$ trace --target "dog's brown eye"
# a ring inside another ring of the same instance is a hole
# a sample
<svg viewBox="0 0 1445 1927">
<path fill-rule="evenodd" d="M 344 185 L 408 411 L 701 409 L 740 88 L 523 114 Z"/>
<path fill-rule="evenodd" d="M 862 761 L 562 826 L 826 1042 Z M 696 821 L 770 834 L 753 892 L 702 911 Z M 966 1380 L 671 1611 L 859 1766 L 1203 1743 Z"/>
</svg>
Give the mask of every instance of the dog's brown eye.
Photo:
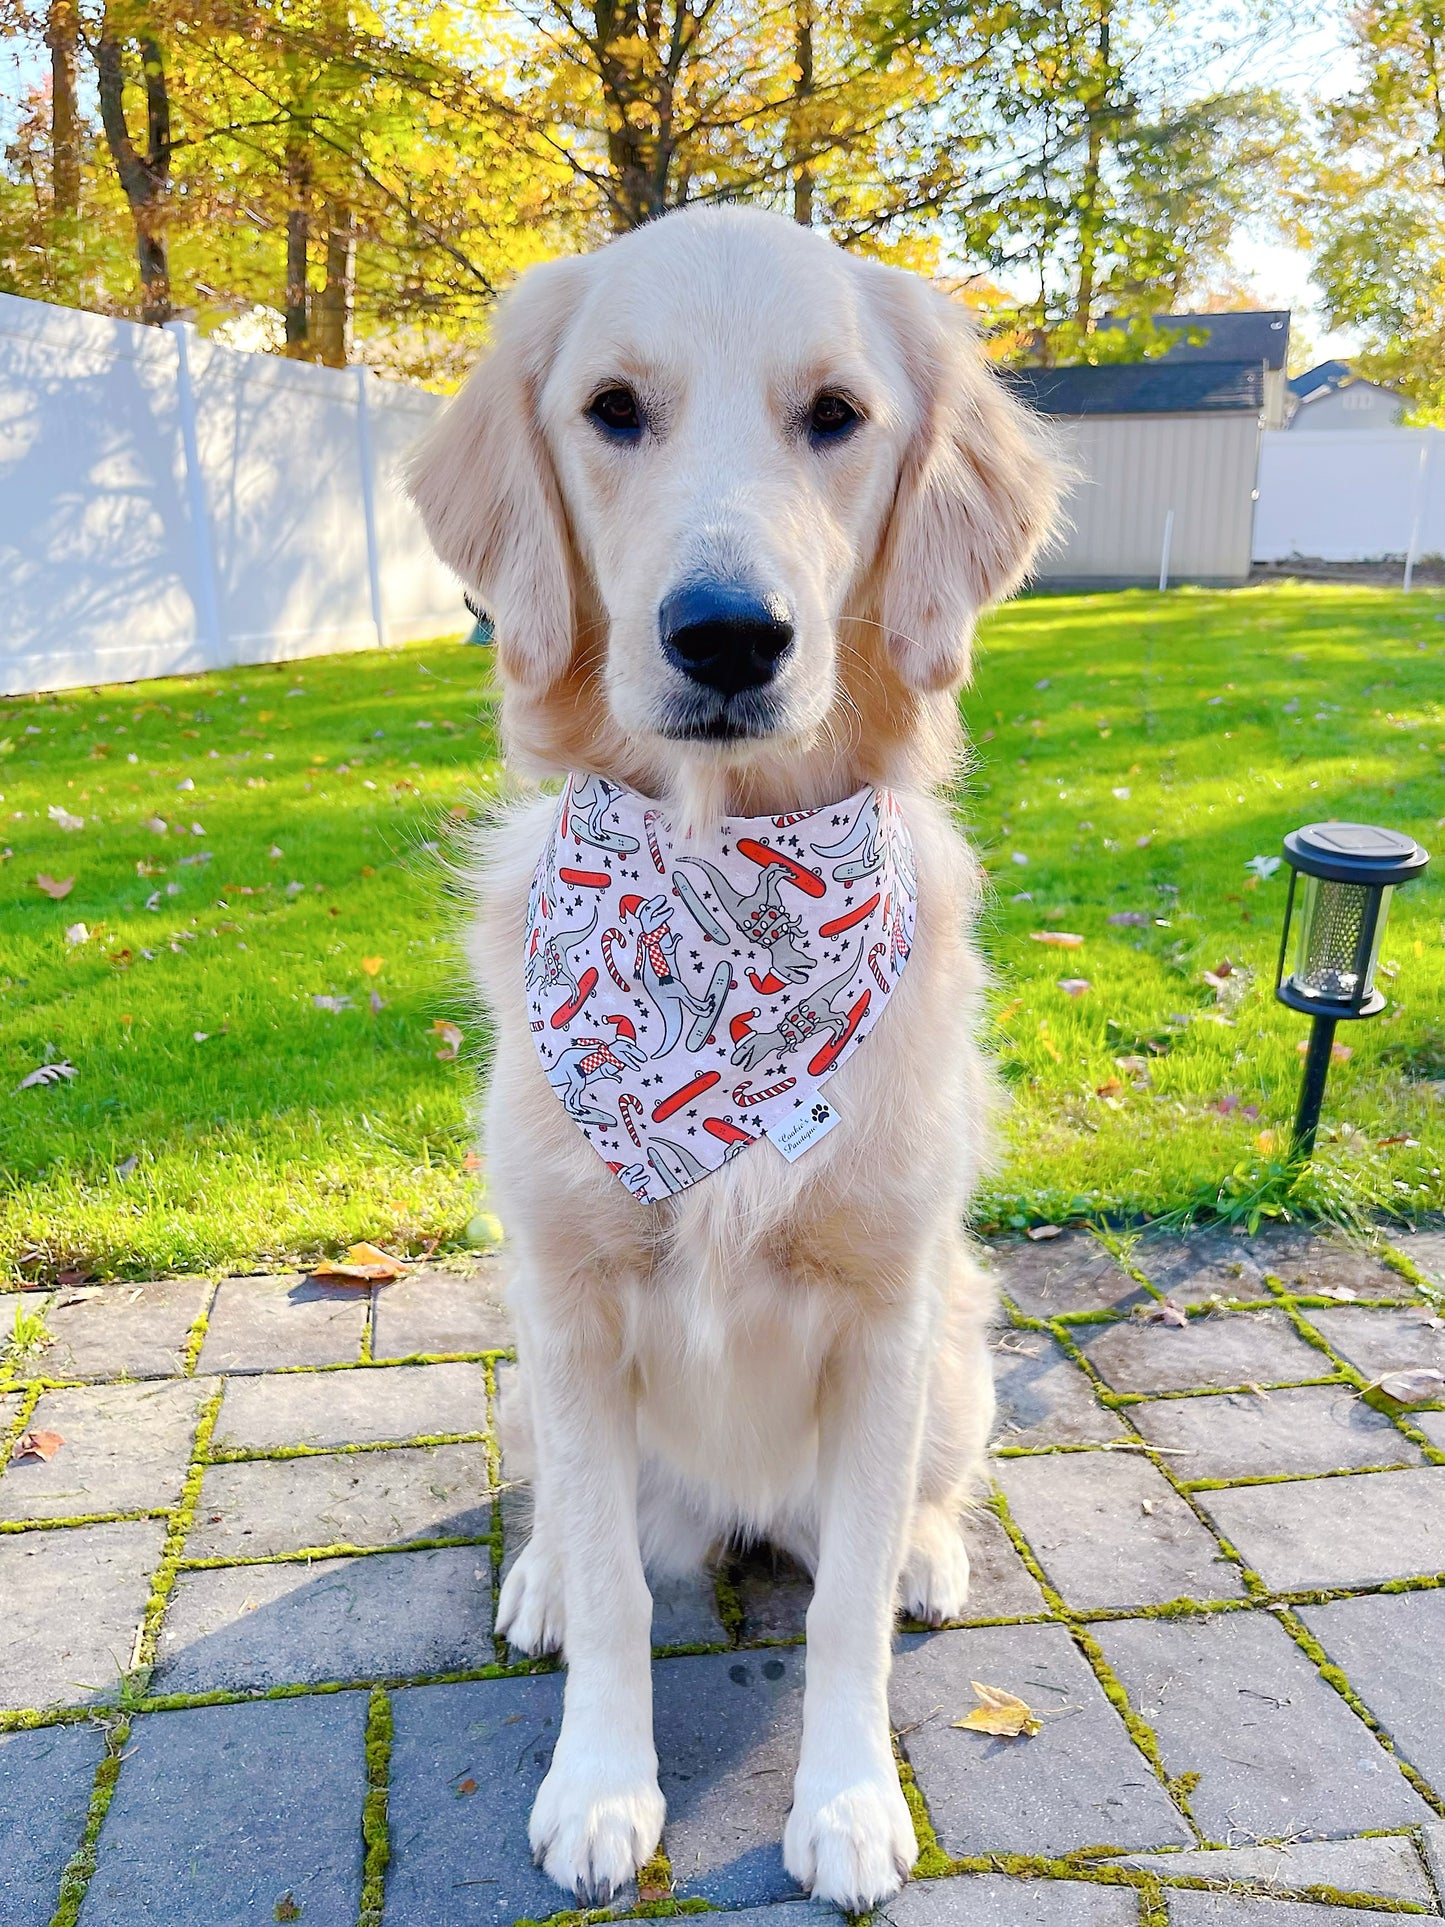
<svg viewBox="0 0 1445 1927">
<path fill-rule="evenodd" d="M 587 412 L 598 425 L 613 435 L 631 437 L 641 434 L 642 421 L 636 397 L 630 389 L 624 386 L 616 386 L 603 391 L 594 398 Z"/>
<path fill-rule="evenodd" d="M 846 433 L 860 418 L 856 409 L 840 395 L 824 393 L 815 400 L 809 415 L 809 432 L 814 439 L 831 439 Z"/>
</svg>

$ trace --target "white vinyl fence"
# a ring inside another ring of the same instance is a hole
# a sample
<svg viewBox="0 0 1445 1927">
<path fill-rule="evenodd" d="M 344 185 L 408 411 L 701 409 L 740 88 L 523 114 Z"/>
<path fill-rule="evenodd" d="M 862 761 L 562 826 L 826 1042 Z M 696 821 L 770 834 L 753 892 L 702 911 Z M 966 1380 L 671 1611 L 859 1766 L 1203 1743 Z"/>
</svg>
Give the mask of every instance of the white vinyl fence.
<svg viewBox="0 0 1445 1927">
<path fill-rule="evenodd" d="M 1420 557 L 1445 555 L 1445 433 L 1434 428 L 1310 432 L 1268 431 L 1262 437 L 1252 551 L 1256 562 L 1286 562 L 1297 557 L 1346 562 L 1399 559 L 1408 571 Z"/>
<path fill-rule="evenodd" d="M 63 688 L 378 646 L 463 628 L 468 620 L 455 579 L 436 561 L 417 517 L 394 484 L 397 465 L 442 404 L 439 397 L 353 369 L 335 370 L 232 349 L 200 339 L 185 323 L 158 330 L 0 294 L 0 694 Z"/>
</svg>

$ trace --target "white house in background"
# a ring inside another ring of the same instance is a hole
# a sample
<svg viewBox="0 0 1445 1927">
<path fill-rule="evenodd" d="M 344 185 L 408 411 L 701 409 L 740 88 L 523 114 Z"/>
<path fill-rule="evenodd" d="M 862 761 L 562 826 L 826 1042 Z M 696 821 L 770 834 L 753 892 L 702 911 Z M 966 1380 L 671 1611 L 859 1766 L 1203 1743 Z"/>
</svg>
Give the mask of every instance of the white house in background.
<svg viewBox="0 0 1445 1927">
<path fill-rule="evenodd" d="M 1356 375 L 1345 361 L 1329 360 L 1288 383 L 1295 407 L 1287 425 L 1291 430 L 1379 430 L 1399 427 L 1408 402 L 1407 398 L 1398 391 Z"/>
</svg>

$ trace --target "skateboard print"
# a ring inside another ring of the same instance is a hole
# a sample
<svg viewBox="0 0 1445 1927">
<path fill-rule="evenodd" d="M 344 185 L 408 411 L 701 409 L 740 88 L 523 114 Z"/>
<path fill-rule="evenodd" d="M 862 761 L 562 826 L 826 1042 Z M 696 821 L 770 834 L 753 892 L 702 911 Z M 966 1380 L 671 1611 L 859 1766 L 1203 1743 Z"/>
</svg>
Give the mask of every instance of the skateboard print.
<svg viewBox="0 0 1445 1927">
<path fill-rule="evenodd" d="M 767 817 L 724 819 L 708 835 L 676 840 L 658 804 L 597 776 L 570 778 L 535 874 L 530 897 L 523 974 L 531 1032 L 544 1074 L 570 1117 L 619 1180 L 641 1201 L 658 1203 L 701 1181 L 791 1119 L 877 1023 L 909 959 L 916 917 L 915 869 L 908 827 L 891 792 L 867 789 L 837 805 Z"/>
</svg>

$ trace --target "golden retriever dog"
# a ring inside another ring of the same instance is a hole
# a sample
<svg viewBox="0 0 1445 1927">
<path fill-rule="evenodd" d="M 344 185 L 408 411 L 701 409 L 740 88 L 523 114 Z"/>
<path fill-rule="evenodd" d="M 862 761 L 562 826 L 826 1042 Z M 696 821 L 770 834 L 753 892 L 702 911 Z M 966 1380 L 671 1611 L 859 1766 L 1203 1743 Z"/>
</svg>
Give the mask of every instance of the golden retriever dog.
<svg viewBox="0 0 1445 1927">
<path fill-rule="evenodd" d="M 985 1331 L 992 1303 L 961 1229 L 989 1132 L 989 1083 L 974 1041 L 983 977 L 971 939 L 979 871 L 941 796 L 963 752 L 957 700 L 978 612 L 1016 587 L 1056 513 L 1056 474 L 1039 430 L 985 367 L 964 312 L 917 277 L 857 258 L 779 216 L 725 207 L 677 212 L 584 256 L 531 268 L 502 303 L 489 350 L 415 456 L 409 485 L 437 550 L 493 616 L 507 758 L 520 775 L 570 779 L 570 808 L 627 794 L 690 848 L 739 815 L 785 823 L 866 790 L 884 791 L 905 826 L 917 883 L 911 950 L 886 1009 L 825 1085 L 837 1123 L 796 1161 L 738 1128 L 725 1160 L 694 1183 L 674 1161 L 664 1197 L 647 1202 L 578 1128 L 613 1114 L 576 1091 L 591 1073 L 631 1074 L 605 1040 L 626 1035 L 622 1003 L 573 1086 L 541 1063 L 525 946 L 560 819 L 557 795 L 531 790 L 505 810 L 481 848 L 470 959 L 496 1029 L 485 1121 L 489 1182 L 508 1237 L 520 1373 L 507 1464 L 533 1480 L 533 1531 L 502 1587 L 498 1627 L 521 1651 L 565 1653 L 565 1716 L 529 1825 L 536 1860 L 585 1902 L 605 1902 L 656 1849 L 665 1819 L 652 1731 L 648 1573 L 684 1572 L 730 1541 L 771 1540 L 810 1568 L 804 1728 L 783 1847 L 788 1872 L 816 1895 L 858 1912 L 894 1895 L 916 1859 L 915 1835 L 893 1755 L 886 1695 L 896 1609 L 931 1623 L 959 1616 L 970 1580 L 960 1514 L 980 1482 L 994 1405 Z M 608 954 L 624 989 L 649 955 L 698 1037 L 715 1014 L 685 954 L 648 950 L 645 925 L 634 956 Z M 654 877 L 660 921 L 681 901 Z"/>
</svg>

